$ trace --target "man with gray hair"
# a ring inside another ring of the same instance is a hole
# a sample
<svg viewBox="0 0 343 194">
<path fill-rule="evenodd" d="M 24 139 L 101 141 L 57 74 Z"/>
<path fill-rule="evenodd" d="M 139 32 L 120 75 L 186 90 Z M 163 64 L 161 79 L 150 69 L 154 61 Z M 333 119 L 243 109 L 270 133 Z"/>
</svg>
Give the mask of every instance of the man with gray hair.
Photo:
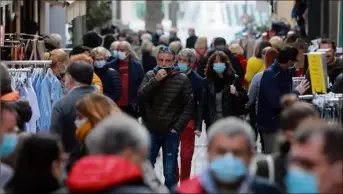
<svg viewBox="0 0 343 194">
<path fill-rule="evenodd" d="M 118 53 L 118 59 L 111 64 L 111 68 L 115 69 L 119 73 L 120 81 L 122 88 L 122 92 L 121 97 L 116 103 L 124 112 L 134 117 L 138 118 L 140 113 L 137 97 L 137 93 L 144 76 L 144 70 L 142 65 L 137 59 L 137 55 L 133 50 L 130 43 L 126 41 L 121 41 L 118 45 L 117 49 Z"/>
<path fill-rule="evenodd" d="M 200 176 L 181 183 L 180 187 L 177 190 L 178 193 L 249 193 L 262 194 L 271 193 L 276 194 L 280 193 L 278 189 L 266 180 L 254 176 L 249 173 L 248 167 L 253 156 L 254 156 L 255 144 L 255 136 L 253 130 L 248 123 L 234 117 L 231 117 L 219 120 L 209 128 L 208 137 L 208 157 L 209 165 Z"/>
<path fill-rule="evenodd" d="M 202 90 L 203 78 L 196 72 L 192 68 L 195 61 L 195 50 L 187 48 L 180 51 L 177 57 L 177 64 L 179 68 L 182 73 L 186 74 L 192 85 L 193 97 L 193 110 L 191 119 L 188 123 L 186 127 L 180 136 L 181 148 L 181 154 L 180 152 L 181 160 L 181 173 L 180 180 L 186 180 L 190 178 L 192 158 L 193 157 L 195 141 L 195 135 L 200 136 L 201 134 L 202 123 L 203 101 L 202 95 L 203 91 Z"/>
<path fill-rule="evenodd" d="M 161 35 L 159 38 L 159 45 L 161 45 L 168 46 L 170 41 L 170 37 L 167 35 Z"/>
<path fill-rule="evenodd" d="M 178 38 L 177 33 L 177 29 L 175 28 L 171 28 L 169 31 L 170 42 L 168 43 L 171 43 L 175 41 L 180 41 L 181 42 L 180 38 Z"/>
<path fill-rule="evenodd" d="M 77 193 L 88 192 L 92 193 L 106 191 L 110 193 L 168 193 L 168 191 L 159 181 L 155 174 L 154 170 L 146 159 L 148 154 L 149 141 L 149 134 L 145 127 L 136 120 L 123 113 L 123 114 L 112 115 L 105 119 L 96 126 L 87 137 L 85 141 L 86 146 L 89 155 L 76 162 L 69 175 L 67 182 L 68 189 L 73 193 Z M 88 185 L 94 185 L 91 187 Z"/>
</svg>

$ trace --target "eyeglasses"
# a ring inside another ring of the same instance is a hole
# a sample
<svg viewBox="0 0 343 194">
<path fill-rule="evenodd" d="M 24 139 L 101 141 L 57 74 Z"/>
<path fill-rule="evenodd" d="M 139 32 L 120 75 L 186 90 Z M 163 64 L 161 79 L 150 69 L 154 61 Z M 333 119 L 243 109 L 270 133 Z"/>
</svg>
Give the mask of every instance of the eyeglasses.
<svg viewBox="0 0 343 194">
<path fill-rule="evenodd" d="M 175 52 L 169 47 L 160 47 L 158 54 L 163 53 L 173 53 L 171 54 L 175 55 Z"/>
</svg>

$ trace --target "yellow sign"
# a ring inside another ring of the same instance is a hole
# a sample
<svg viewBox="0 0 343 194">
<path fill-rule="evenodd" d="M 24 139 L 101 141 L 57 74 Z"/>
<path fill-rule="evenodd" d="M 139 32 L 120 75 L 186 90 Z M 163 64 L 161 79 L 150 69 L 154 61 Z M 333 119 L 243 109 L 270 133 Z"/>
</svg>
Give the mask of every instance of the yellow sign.
<svg viewBox="0 0 343 194">
<path fill-rule="evenodd" d="M 319 53 L 311 52 L 313 53 L 308 53 L 308 60 L 310 75 L 312 91 L 314 93 L 327 93 L 326 80 L 327 82 L 326 77 L 324 68 L 326 68 L 325 58 L 323 53 Z"/>
</svg>

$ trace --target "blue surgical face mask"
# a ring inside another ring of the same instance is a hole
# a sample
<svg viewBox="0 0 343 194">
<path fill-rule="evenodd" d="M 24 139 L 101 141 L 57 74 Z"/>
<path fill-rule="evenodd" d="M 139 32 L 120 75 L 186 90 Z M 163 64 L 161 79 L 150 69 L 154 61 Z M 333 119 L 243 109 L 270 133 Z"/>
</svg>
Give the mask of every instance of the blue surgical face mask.
<svg viewBox="0 0 343 194">
<path fill-rule="evenodd" d="M 164 32 L 161 30 L 156 30 L 156 32 L 159 36 L 160 35 Z"/>
<path fill-rule="evenodd" d="M 5 134 L 3 137 L 3 141 L 1 146 L 0 155 L 3 157 L 7 157 L 11 155 L 15 150 L 18 142 L 18 135 L 16 134 Z"/>
<path fill-rule="evenodd" d="M 245 163 L 240 159 L 236 157 L 231 154 L 226 154 L 226 155 L 216 158 L 211 162 L 209 167 L 210 169 L 214 174 L 218 181 L 222 183 L 232 184 L 237 182 L 238 181 L 247 173 L 247 169 Z"/>
<path fill-rule="evenodd" d="M 94 66 L 98 68 L 102 68 L 106 65 L 106 61 L 104 60 L 99 60 L 101 61 L 96 61 L 94 62 Z"/>
<path fill-rule="evenodd" d="M 315 175 L 305 171 L 299 169 L 291 168 L 288 172 L 285 178 L 285 182 L 287 193 L 319 193 L 318 188 L 318 183 L 317 178 Z"/>
<path fill-rule="evenodd" d="M 186 72 L 188 68 L 188 65 L 183 63 L 179 63 L 178 66 L 180 70 L 180 72 Z"/>
<path fill-rule="evenodd" d="M 223 73 L 224 72 L 226 68 L 225 63 L 214 63 L 213 66 L 213 70 L 217 73 Z"/>
<path fill-rule="evenodd" d="M 119 51 L 115 50 L 113 51 L 112 52 L 112 57 L 117 58 L 118 56 L 118 52 Z"/>
</svg>

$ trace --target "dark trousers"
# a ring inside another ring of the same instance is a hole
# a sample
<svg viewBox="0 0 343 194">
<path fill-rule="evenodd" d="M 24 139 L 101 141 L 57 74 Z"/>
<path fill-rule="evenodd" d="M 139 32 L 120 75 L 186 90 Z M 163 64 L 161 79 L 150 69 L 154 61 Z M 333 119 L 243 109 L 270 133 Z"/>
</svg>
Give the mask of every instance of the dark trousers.
<svg viewBox="0 0 343 194">
<path fill-rule="evenodd" d="M 190 120 L 183 132 L 181 133 L 180 138 L 180 144 L 181 150 L 180 154 L 181 162 L 181 172 L 180 170 L 181 177 L 179 174 L 178 162 L 176 160 L 177 169 L 176 173 L 177 177 L 177 180 L 187 180 L 190 178 L 191 170 L 192 159 L 194 151 L 195 143 L 195 136 L 194 132 L 195 128 L 195 124 L 193 120 Z"/>
<path fill-rule="evenodd" d="M 254 129 L 255 135 L 255 139 L 257 142 L 258 136 L 259 134 L 260 136 L 260 142 L 262 147 L 261 150 L 262 148 L 262 153 L 266 152 L 265 151 L 265 149 L 262 135 L 261 134 L 258 130 L 256 124 L 257 123 L 256 120 L 256 106 L 254 103 L 249 109 L 250 124 L 253 129 Z"/>
<path fill-rule="evenodd" d="M 151 133 L 151 137 L 150 154 L 149 159 L 152 165 L 155 166 L 156 161 L 160 148 L 162 147 L 163 168 L 163 172 L 165 179 L 165 185 L 171 190 L 177 184 L 176 173 L 176 164 L 178 156 L 179 139 L 180 139 L 179 135 L 178 133 L 174 133 L 170 131 L 171 132 L 169 132 L 165 134 L 155 134 Z"/>
</svg>

